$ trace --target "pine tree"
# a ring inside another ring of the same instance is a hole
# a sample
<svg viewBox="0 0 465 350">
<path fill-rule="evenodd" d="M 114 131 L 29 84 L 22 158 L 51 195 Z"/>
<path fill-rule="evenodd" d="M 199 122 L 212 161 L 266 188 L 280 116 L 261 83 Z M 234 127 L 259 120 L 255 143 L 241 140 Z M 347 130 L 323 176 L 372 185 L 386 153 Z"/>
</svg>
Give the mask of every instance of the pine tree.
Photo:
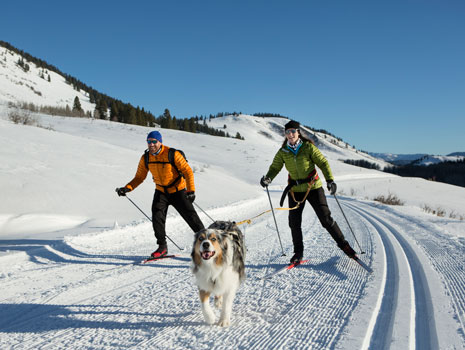
<svg viewBox="0 0 465 350">
<path fill-rule="evenodd" d="M 110 120 L 113 121 L 119 121 L 119 112 L 118 107 L 115 101 L 112 101 L 110 108 Z"/>
<path fill-rule="evenodd" d="M 100 98 L 96 106 L 96 110 L 98 110 L 98 114 L 100 119 L 106 119 L 107 115 L 107 110 L 108 108 L 106 103 L 104 99 L 102 98 Z"/>
<path fill-rule="evenodd" d="M 166 128 L 170 129 L 174 128 L 173 124 L 173 120 L 171 116 L 170 111 L 167 109 L 166 108 L 162 116 L 161 117 L 161 121 L 160 123 L 162 128 Z"/>
<path fill-rule="evenodd" d="M 129 114 L 127 123 L 132 124 L 137 124 L 137 114 L 135 109 L 133 108 L 131 108 L 129 112 Z"/>
<path fill-rule="evenodd" d="M 184 119 L 183 120 L 183 130 L 187 132 L 191 132 L 189 120 L 186 118 Z"/>
<path fill-rule="evenodd" d="M 75 112 L 79 113 L 83 112 L 83 110 L 79 99 L 77 95 L 74 100 L 73 108 L 73 112 Z"/>
<path fill-rule="evenodd" d="M 195 133 L 197 130 L 197 126 L 198 124 L 196 120 L 194 119 L 196 118 L 190 118 L 189 121 L 190 127 L 189 127 L 191 132 Z"/>
<path fill-rule="evenodd" d="M 244 138 L 239 134 L 241 133 L 237 132 L 235 137 L 236 139 L 243 140 Z"/>
</svg>

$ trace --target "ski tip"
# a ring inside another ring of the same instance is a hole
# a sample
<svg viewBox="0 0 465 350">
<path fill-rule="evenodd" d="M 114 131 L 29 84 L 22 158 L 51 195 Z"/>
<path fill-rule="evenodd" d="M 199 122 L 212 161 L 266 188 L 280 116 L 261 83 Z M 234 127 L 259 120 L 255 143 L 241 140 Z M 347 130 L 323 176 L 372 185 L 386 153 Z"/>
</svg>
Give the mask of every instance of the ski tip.
<svg viewBox="0 0 465 350">
<path fill-rule="evenodd" d="M 357 256 L 355 255 L 352 259 L 355 261 L 363 268 L 369 273 L 373 273 L 373 269 L 370 267 L 362 260 Z"/>
<path fill-rule="evenodd" d="M 173 258 L 177 256 L 178 255 L 166 255 L 161 257 L 155 258 L 150 257 L 141 261 L 140 263 L 143 264 L 154 261 L 165 260 L 163 259 Z"/>
</svg>

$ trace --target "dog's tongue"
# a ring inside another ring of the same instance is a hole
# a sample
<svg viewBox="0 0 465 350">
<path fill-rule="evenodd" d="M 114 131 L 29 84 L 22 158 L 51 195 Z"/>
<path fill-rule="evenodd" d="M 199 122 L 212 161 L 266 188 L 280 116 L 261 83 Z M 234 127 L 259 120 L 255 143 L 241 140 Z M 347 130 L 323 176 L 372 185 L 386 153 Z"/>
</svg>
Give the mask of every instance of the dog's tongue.
<svg viewBox="0 0 465 350">
<path fill-rule="evenodd" d="M 215 252 L 216 251 L 206 251 L 202 252 L 202 258 L 205 260 L 207 260 L 214 256 Z"/>
</svg>

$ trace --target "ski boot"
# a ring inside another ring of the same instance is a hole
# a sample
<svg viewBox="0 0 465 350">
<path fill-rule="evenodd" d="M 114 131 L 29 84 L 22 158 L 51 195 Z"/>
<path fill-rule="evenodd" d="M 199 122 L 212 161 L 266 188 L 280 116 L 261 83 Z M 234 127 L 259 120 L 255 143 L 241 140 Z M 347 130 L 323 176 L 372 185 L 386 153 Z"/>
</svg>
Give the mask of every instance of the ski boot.
<svg viewBox="0 0 465 350">
<path fill-rule="evenodd" d="M 155 251 L 151 254 L 151 258 L 157 259 L 167 255 L 168 252 L 167 247 L 166 245 L 160 245 L 156 251 Z"/>
<path fill-rule="evenodd" d="M 296 252 L 292 257 L 290 260 L 290 264 L 297 264 L 301 262 L 303 257 L 303 253 L 301 252 Z"/>
</svg>

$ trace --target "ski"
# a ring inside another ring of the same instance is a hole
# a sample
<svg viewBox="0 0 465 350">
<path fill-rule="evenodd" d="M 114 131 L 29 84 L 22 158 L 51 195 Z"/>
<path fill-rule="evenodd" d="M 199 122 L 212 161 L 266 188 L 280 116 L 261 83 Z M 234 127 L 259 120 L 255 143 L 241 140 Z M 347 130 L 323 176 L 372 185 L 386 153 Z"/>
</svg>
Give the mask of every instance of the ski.
<svg viewBox="0 0 465 350">
<path fill-rule="evenodd" d="M 364 261 L 360 259 L 356 256 L 352 258 L 355 262 L 356 262 L 369 273 L 372 273 L 373 271 Z"/>
<path fill-rule="evenodd" d="M 305 263 L 309 261 L 308 259 L 306 260 L 302 260 L 292 263 L 288 264 L 286 268 L 288 270 L 289 270 L 300 265 Z"/>
<path fill-rule="evenodd" d="M 169 258 L 173 258 L 177 256 L 178 255 L 167 255 L 160 257 L 156 258 L 152 257 L 149 257 L 141 261 L 140 263 L 143 264 L 154 261 L 163 260 Z"/>
<path fill-rule="evenodd" d="M 288 264 L 283 267 L 276 270 L 264 276 L 262 279 L 269 279 L 277 275 L 292 269 L 309 261 L 310 260 L 302 260 L 297 262 Z"/>
</svg>

